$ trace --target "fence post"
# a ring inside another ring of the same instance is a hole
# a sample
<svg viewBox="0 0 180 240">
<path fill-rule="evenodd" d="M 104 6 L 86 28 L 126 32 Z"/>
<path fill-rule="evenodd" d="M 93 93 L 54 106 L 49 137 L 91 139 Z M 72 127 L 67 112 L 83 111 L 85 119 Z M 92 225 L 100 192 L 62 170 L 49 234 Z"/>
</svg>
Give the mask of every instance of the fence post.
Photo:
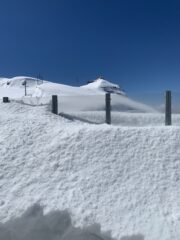
<svg viewBox="0 0 180 240">
<path fill-rule="evenodd" d="M 27 81 L 25 79 L 25 85 L 24 83 L 25 89 L 25 96 L 27 96 Z"/>
<path fill-rule="evenodd" d="M 25 92 L 25 96 L 27 96 L 27 81 L 25 79 L 22 84 L 24 87 Z"/>
<path fill-rule="evenodd" d="M 7 97 L 3 97 L 3 103 L 8 103 L 9 102 L 9 98 Z"/>
<path fill-rule="evenodd" d="M 58 114 L 58 99 L 57 95 L 52 95 L 52 113 L 57 114 Z"/>
<path fill-rule="evenodd" d="M 106 122 L 107 124 L 111 124 L 111 100 L 110 95 L 111 97 L 110 93 L 106 93 L 105 97 L 106 107 Z"/>
<path fill-rule="evenodd" d="M 172 124 L 171 115 L 171 91 L 166 91 L 166 95 L 165 93 L 166 98 L 165 111 L 165 125 L 167 125 L 167 126 Z"/>
</svg>

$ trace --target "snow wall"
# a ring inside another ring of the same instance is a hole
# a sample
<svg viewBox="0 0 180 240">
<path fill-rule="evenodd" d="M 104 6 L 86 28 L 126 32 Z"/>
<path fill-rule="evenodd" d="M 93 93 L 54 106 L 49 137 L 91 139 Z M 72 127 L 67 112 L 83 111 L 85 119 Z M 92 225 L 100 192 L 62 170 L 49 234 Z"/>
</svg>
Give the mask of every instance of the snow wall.
<svg viewBox="0 0 180 240">
<path fill-rule="evenodd" d="M 1 115 L 0 120 L 0 190 L 0 222 L 4 223 L 20 216 L 29 207 L 36 203 L 42 204 L 46 215 L 52 211 L 68 209 L 71 215 L 73 226 L 82 228 L 96 223 L 100 224 L 102 231 L 111 231 L 112 237 L 118 239 L 128 239 L 127 236 L 142 236 L 141 239 L 150 240 L 180 240 L 180 156 L 180 127 L 120 127 L 82 123 L 81 121 L 72 121 L 51 114 L 43 107 L 32 107 L 13 103 L 8 105 L 0 104 Z"/>
</svg>

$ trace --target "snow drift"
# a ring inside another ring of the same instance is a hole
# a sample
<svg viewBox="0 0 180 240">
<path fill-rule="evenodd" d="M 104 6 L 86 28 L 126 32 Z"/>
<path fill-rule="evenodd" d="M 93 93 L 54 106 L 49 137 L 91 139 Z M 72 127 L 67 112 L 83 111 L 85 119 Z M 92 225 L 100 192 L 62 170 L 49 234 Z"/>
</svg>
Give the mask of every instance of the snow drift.
<svg viewBox="0 0 180 240">
<path fill-rule="evenodd" d="M 119 240 L 136 239 L 155 240 L 159 239 L 168 240 L 180 240 L 180 204 L 178 200 L 180 196 L 180 179 L 179 175 L 180 169 L 179 159 L 180 153 L 179 144 L 180 140 L 180 127 L 125 127 L 90 124 L 76 120 L 72 121 L 52 114 L 44 107 L 33 107 L 12 102 L 7 104 L 0 104 L 0 182 L 0 220 L 3 224 L 21 216 L 26 209 L 36 203 L 44 206 L 44 214 L 47 215 L 53 211 L 68 209 L 71 215 L 73 226 L 84 228 L 95 223 L 100 224 L 102 231 L 111 231 L 112 237 Z"/>
</svg>

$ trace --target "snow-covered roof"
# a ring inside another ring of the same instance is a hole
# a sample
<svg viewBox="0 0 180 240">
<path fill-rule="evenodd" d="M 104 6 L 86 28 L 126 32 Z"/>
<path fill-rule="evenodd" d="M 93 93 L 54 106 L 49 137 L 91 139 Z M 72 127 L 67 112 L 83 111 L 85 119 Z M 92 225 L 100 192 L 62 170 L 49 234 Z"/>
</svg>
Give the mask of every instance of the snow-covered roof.
<svg viewBox="0 0 180 240">
<path fill-rule="evenodd" d="M 120 86 L 104 79 L 100 77 L 95 80 L 91 81 L 86 85 L 82 86 L 83 88 L 88 89 L 98 89 L 102 91 L 114 93 L 125 95 L 125 93 L 121 90 Z"/>
</svg>

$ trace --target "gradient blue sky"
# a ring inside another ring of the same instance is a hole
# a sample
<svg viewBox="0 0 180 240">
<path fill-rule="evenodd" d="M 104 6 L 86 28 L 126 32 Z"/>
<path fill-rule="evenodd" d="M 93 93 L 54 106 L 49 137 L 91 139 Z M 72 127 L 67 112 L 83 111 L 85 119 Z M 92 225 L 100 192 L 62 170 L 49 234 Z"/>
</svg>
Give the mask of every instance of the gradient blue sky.
<svg viewBox="0 0 180 240">
<path fill-rule="evenodd" d="M 127 91 L 161 91 L 167 89 L 180 90 L 180 1 L 172 0 L 63 0 L 0 0 L 0 76 L 4 76 L 8 77 L 20 75 L 36 76 L 40 72 L 45 79 L 66 84 L 79 85 L 96 78 L 100 75 L 109 80 L 119 84 Z"/>
</svg>

